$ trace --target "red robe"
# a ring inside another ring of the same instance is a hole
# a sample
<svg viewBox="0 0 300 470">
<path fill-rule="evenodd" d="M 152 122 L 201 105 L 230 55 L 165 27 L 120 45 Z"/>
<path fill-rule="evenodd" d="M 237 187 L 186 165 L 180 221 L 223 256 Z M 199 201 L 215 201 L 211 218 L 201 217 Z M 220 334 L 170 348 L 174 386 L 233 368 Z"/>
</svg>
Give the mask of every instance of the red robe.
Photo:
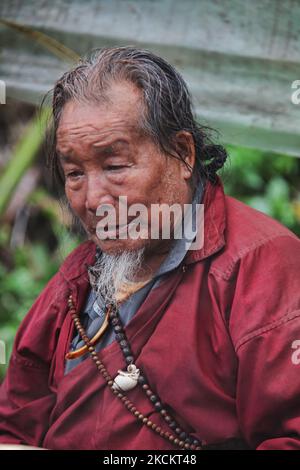
<svg viewBox="0 0 300 470">
<path fill-rule="evenodd" d="M 134 354 L 136 365 L 142 369 L 152 388 L 185 430 L 197 438 L 212 443 L 235 437 L 241 437 L 254 449 L 300 449 L 300 360 L 295 341 L 300 339 L 300 241 L 294 234 L 267 216 L 224 194 L 221 182 L 216 185 L 208 184 L 205 193 L 205 233 L 203 249 L 187 253 L 184 269 L 178 269 L 150 294 L 126 327 L 126 332 Z M 73 334 L 73 325 L 67 306 L 68 295 L 72 291 L 78 310 L 83 307 L 89 286 L 86 266 L 94 261 L 95 245 L 90 241 L 82 244 L 69 256 L 38 298 L 20 326 L 6 379 L 0 390 L 0 442 L 20 443 L 54 449 L 171 449 L 175 447 L 138 421 L 113 394 L 89 357 L 64 377 L 64 359 Z M 170 430 L 138 386 L 126 394 L 138 409 L 165 430 Z M 125 365 L 118 343 L 114 342 L 98 353 L 113 378 Z"/>
</svg>

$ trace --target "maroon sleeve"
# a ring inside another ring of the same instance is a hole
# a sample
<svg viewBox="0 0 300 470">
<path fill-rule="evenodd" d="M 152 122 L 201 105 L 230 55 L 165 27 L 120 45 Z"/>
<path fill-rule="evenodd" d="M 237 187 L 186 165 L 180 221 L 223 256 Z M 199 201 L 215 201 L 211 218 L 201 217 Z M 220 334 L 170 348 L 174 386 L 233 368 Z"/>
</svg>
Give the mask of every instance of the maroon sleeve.
<svg viewBox="0 0 300 470">
<path fill-rule="evenodd" d="M 38 446 L 42 446 L 43 437 L 47 430 L 49 417 L 52 408 L 55 402 L 55 397 L 50 391 L 47 386 L 48 376 L 48 369 L 38 367 L 33 363 L 29 364 L 21 359 L 15 354 L 11 361 L 7 375 L 0 389 L 0 442 Z"/>
<path fill-rule="evenodd" d="M 237 278 L 235 299 L 232 306 L 231 328 L 233 332 L 234 343 L 239 362 L 236 398 L 238 416 L 242 433 L 253 448 L 260 450 L 275 449 L 281 450 L 300 449 L 300 281 L 300 241 L 291 237 L 279 237 L 255 248 L 241 259 L 239 272 Z"/>
<path fill-rule="evenodd" d="M 6 377 L 0 389 L 0 443 L 16 443 L 37 446 L 42 446 L 43 438 L 48 428 L 49 417 L 55 402 L 55 394 L 48 385 L 51 360 L 55 349 L 59 326 L 60 299 L 62 283 L 61 276 L 59 272 L 53 277 L 37 299 L 23 321 L 17 333 L 11 358 Z"/>
<path fill-rule="evenodd" d="M 239 349 L 240 371 L 239 375 L 237 404 L 241 426 L 244 434 L 253 447 L 259 450 L 300 450 L 300 353 L 299 346 L 293 349 L 294 339 L 300 340 L 300 308 L 291 312 L 272 324 L 254 333 L 252 338 L 246 341 Z"/>
</svg>

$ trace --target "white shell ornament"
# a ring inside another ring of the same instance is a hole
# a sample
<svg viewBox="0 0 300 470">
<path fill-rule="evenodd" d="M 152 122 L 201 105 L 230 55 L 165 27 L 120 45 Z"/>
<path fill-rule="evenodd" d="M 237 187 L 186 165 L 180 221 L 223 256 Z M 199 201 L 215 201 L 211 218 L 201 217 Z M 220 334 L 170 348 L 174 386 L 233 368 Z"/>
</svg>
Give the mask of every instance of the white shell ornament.
<svg viewBox="0 0 300 470">
<path fill-rule="evenodd" d="M 130 364 L 127 368 L 127 373 L 126 371 L 118 370 L 118 375 L 115 377 L 113 386 L 112 388 L 120 392 L 124 392 L 128 391 L 132 389 L 137 385 L 139 376 L 140 375 L 140 371 L 134 364 Z"/>
</svg>

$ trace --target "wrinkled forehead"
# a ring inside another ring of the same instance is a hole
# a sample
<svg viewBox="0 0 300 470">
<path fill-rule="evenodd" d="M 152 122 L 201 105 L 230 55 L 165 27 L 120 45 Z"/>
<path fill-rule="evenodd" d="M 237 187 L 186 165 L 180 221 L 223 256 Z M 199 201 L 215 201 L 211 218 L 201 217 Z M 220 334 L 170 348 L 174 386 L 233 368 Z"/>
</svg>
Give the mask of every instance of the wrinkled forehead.
<svg viewBox="0 0 300 470">
<path fill-rule="evenodd" d="M 56 138 L 58 147 L 62 147 L 75 140 L 93 141 L 98 136 L 106 140 L 113 136 L 116 139 L 131 135 L 136 138 L 141 135 L 141 117 L 143 113 L 143 104 L 141 92 L 130 84 L 124 83 L 113 86 L 107 93 L 107 99 L 103 100 L 99 102 L 95 101 L 87 102 L 73 99 L 66 103 L 62 111 L 56 134 Z"/>
<path fill-rule="evenodd" d="M 114 143 L 122 144 L 139 141 L 143 133 L 136 120 L 131 116 L 124 116 L 120 113 L 101 113 L 98 109 L 94 110 L 84 109 L 75 110 L 69 109 L 70 113 L 57 129 L 56 138 L 56 147 L 58 152 L 63 153 L 71 151 L 79 147 L 82 149 L 92 147 L 94 148 L 112 145 Z"/>
<path fill-rule="evenodd" d="M 97 107 L 82 107 L 79 105 L 75 107 L 71 103 L 66 109 L 66 113 L 61 122 L 57 130 L 56 137 L 56 150 L 59 155 L 70 155 L 73 153 L 83 153 L 88 154 L 95 153 L 99 150 L 105 148 L 110 148 L 117 145 L 128 148 L 134 145 L 142 144 L 146 136 L 136 116 L 112 111 Z"/>
</svg>

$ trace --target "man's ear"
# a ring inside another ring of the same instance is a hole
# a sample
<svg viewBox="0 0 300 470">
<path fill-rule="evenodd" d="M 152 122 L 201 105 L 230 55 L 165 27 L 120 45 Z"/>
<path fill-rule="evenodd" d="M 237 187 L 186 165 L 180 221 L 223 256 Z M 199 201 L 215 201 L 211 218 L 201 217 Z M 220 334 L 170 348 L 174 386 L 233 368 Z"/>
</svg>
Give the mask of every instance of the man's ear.
<svg viewBox="0 0 300 470">
<path fill-rule="evenodd" d="M 196 151 L 193 137 L 191 133 L 187 131 L 182 130 L 177 133 L 175 139 L 176 146 L 176 150 L 181 159 L 185 161 L 186 164 L 182 164 L 182 175 L 184 179 L 190 179 L 192 175 L 192 171 L 195 165 L 196 155 Z"/>
</svg>

